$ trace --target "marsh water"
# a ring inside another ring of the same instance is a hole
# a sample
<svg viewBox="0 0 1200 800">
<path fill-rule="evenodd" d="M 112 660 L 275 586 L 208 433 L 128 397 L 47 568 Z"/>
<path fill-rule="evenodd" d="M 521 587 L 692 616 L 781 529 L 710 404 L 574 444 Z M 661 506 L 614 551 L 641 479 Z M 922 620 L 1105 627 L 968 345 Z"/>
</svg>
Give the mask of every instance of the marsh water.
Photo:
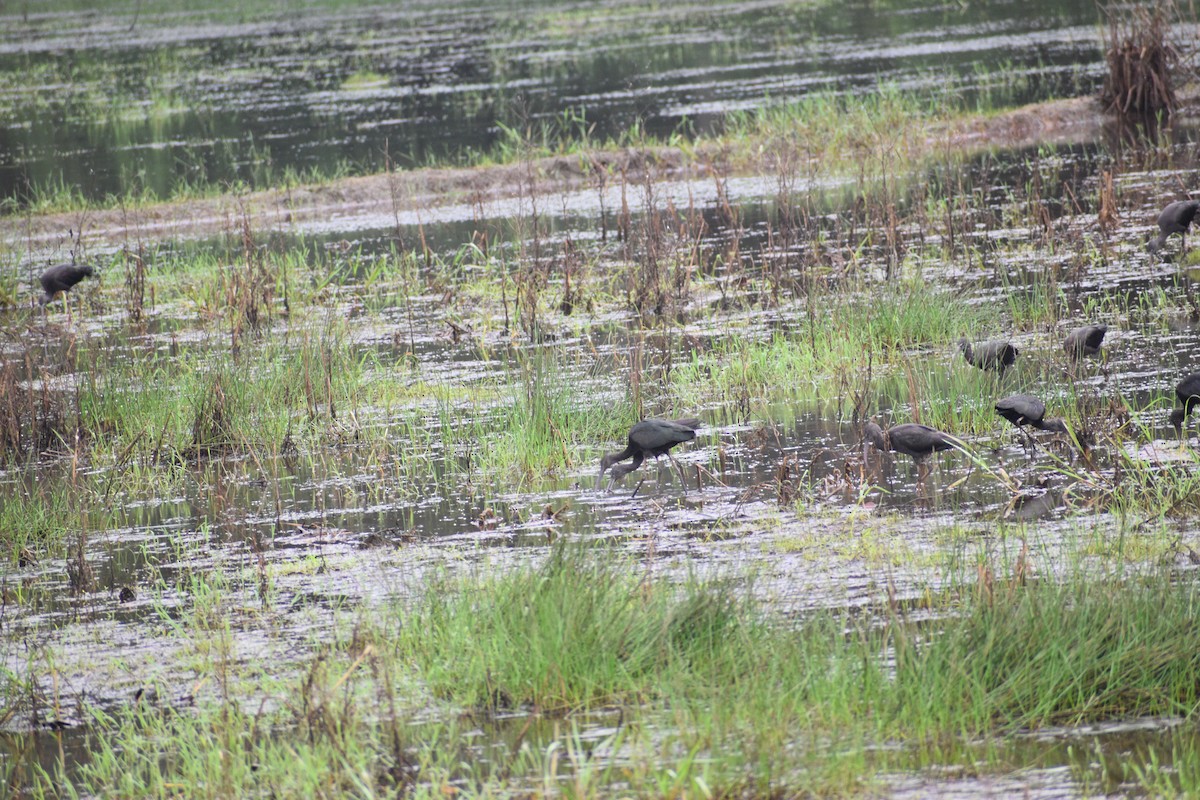
<svg viewBox="0 0 1200 800">
<path fill-rule="evenodd" d="M 82 746 L 84 703 L 122 709 L 153 684 L 165 705 L 190 703 L 196 677 L 158 634 L 190 596 L 172 577 L 200 568 L 227 571 L 230 595 L 249 609 L 263 604 L 254 570 L 264 558 L 272 571 L 273 636 L 250 624 L 235 634 L 238 659 L 287 658 L 296 642 L 312 641 L 384 595 L 418 591 L 424 574 L 453 558 L 498 567 L 534 558 L 560 537 L 612 540 L 662 570 L 750 565 L 757 590 L 787 612 L 912 599 L 940 579 L 929 572 L 950 554 L 1021 548 L 996 530 L 1026 521 L 1034 545 L 1048 555 L 1119 525 L 1063 472 L 1044 469 L 1048 457 L 1072 463 L 1073 451 L 1044 442 L 1034 456 L 1009 429 L 969 440 L 972 454 L 941 455 L 927 478 L 904 458 L 889 469 L 863 453 L 846 392 L 833 392 L 819 401 L 744 408 L 721 398 L 691 410 L 707 422 L 694 442 L 675 452 L 683 471 L 651 462 L 616 486 L 596 486 L 596 461 L 615 441 L 579 446 L 562 475 L 479 480 L 470 463 L 488 454 L 436 450 L 425 480 L 410 483 L 355 446 L 267 459 L 215 458 L 189 463 L 178 495 L 122 495 L 86 539 L 98 590 L 74 595 L 62 557 L 3 567 L 4 670 L 54 678 L 0 736 L 0 764 L 52 758 Z M 180 13 L 131 19 L 29 8 L 0 33 L 0 198 L 25 198 L 30 184 L 64 180 L 96 198 L 138 182 L 166 195 L 180 182 L 262 181 L 284 169 L 361 170 L 486 150 L 513 128 L 583 108 L 596 137 L 615 135 L 639 120 L 656 133 L 704 127 L 725 113 L 823 90 L 868 92 L 882 81 L 1021 102 L 1095 89 L 1101 66 L 1095 8 L 1089 3 L 1012 3 L 975 5 L 723 3 L 662 6 L 650 22 L 634 4 L 601 2 L 508 7 L 445 4 L 371 8 L 237 21 Z M 1088 363 L 1070 382 L 1073 397 L 1130 399 L 1144 435 L 1136 446 L 1147 460 L 1187 460 L 1166 420 L 1175 380 L 1200 365 L 1190 270 L 1148 255 L 1142 246 L 1154 214 L 1191 168 L 1197 130 L 1179 128 L 1165 168 L 1143 169 L 1121 143 L 1093 140 L 1044 152 L 987 152 L 958 166 L 977 205 L 981 261 L 926 264 L 922 276 L 977 304 L 1038 292 L 1038 274 L 1055 269 L 1069 318 L 1014 334 L 1023 358 L 996 390 L 1041 392 L 1064 374 L 1060 338 L 1092 309 L 1118 298 L 1102 361 Z M 803 325 L 804 293 L 770 303 L 706 288 L 675 321 L 644 331 L 633 314 L 549 314 L 536 342 L 490 318 L 476 335 L 457 336 L 446 319 L 469 319 L 473 310 L 394 284 L 359 290 L 361 266 L 418 237 L 449 260 L 483 225 L 516 250 L 528 204 L 518 199 L 422 211 L 417 218 L 345 214 L 272 232 L 269 249 L 310 253 L 324 265 L 350 252 L 330 308 L 349 319 L 356 351 L 376 355 L 380 380 L 429 381 L 460 397 L 499 374 L 522 390 L 515 361 L 555 371 L 579 406 L 626 393 L 613 378 L 635 350 L 660 376 L 736 336 L 759 340 Z M 886 777 L 894 796 L 1075 796 L 1091 752 L 1131 757 L 1176 735 L 1174 720 L 1137 720 L 1085 729 L 1042 731 L 1005 743 L 980 776 L 923 770 Z M 1127 213 L 1104 238 L 1105 257 L 1080 268 L 1070 253 L 990 258 L 988 240 L 1038 242 L 1039 230 L 1007 225 L 1034 175 L 1059 191 L 1045 203 L 1057 227 L 1094 244 L 1095 215 L 1076 214 L 1062 197 L 1094 194 L 1096 175 L 1117 166 Z M 728 180 L 720 199 L 713 180 L 662 184 L 656 197 L 705 214 L 707 246 L 733 239 L 755 269 L 771 249 L 776 183 L 766 176 Z M 596 240 L 618 198 L 583 189 L 543 200 L 541 247 L 588 241 L 617 261 L 620 245 Z M 188 307 L 154 307 L 130 357 L 167 353 L 181 339 L 224 345 Z M 125 322 L 119 313 L 96 304 L 84 319 L 33 322 L 26 340 L 53 348 L 69 325 L 98 340 Z M 226 237 L 156 244 L 147 250 L 150 272 L 182 251 L 240 256 Z M 77 465 L 61 458 L 0 474 L 8 486 L 70 480 Z M 914 371 L 932 376 L 968 369 L 955 349 L 908 353 Z M 429 430 L 493 413 L 484 402 L 448 407 L 426 401 Z M 881 374 L 881 417 L 903 416 L 905 374 Z M 18 273 L 64 255 L 64 244 L 25 249 L 11 241 Z M 118 114 L 106 114 L 99 100 L 116 91 L 136 99 Z M 883 280 L 888 258 L 867 248 L 863 269 Z M 725 198 L 741 210 L 736 230 L 720 222 Z M 913 187 L 949 185 L 932 173 L 909 177 Z M 992 777 L 997 760 L 1027 768 Z M 599 717 L 584 733 L 605 731 L 612 722 Z M 1001 469 L 1021 486 L 1017 492 L 995 476 Z M 149 576 L 168 589 L 144 592 Z M 365 425 L 380 409 L 359 409 Z M 480 446 L 504 447 L 500 434 Z"/>
<path fill-rule="evenodd" d="M 182 185 L 198 187 L 241 181 L 261 186 L 292 170 L 300 172 L 374 171 L 489 151 L 512 135 L 549 128 L 602 141 L 638 125 L 654 135 L 706 130 L 725 114 L 824 92 L 870 92 L 884 83 L 1003 105 L 1089 92 L 1098 87 L 1103 66 L 1096 6 L 1087 0 L 990 3 L 971 6 L 939 3 L 721 2 L 645 6 L 620 0 L 486 4 L 459 0 L 448 3 L 310 6 L 302 14 L 261 14 L 205 6 L 157 13 L 140 7 L 121 17 L 19 2 L 0 11 L 0 198 L 28 198 L 32 186 L 67 184 L 93 199 L 143 186 L 164 197 Z"/>
</svg>

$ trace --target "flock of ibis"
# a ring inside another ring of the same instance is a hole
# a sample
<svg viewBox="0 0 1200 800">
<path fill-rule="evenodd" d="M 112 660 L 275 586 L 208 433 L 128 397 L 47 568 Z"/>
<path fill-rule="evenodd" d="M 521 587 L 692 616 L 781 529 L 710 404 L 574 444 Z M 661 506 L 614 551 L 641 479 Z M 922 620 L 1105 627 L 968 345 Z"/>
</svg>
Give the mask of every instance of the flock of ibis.
<svg viewBox="0 0 1200 800">
<path fill-rule="evenodd" d="M 670 448 L 695 438 L 700 421 L 691 418 L 679 420 L 647 419 L 635 424 L 629 432 L 626 449 L 605 455 L 601 458 L 600 480 L 611 467 L 610 484 L 641 466 L 647 456 L 669 455 Z M 862 426 L 862 441 L 883 453 L 897 452 L 912 457 L 920 469 L 928 457 L 937 452 L 961 447 L 963 442 L 951 435 L 920 423 L 902 423 L 883 430 L 873 419 Z M 1070 431 L 1062 418 L 1046 418 L 1046 406 L 1039 398 L 1025 394 L 1016 394 L 999 399 L 995 405 L 996 413 L 1020 429 L 1027 425 L 1040 430 L 1069 435 Z M 973 342 L 964 337 L 957 343 L 965 359 L 972 366 L 1002 374 L 1015 363 L 1019 350 L 1003 339 Z M 1149 252 L 1158 253 L 1172 235 L 1179 234 L 1185 248 L 1187 231 L 1200 208 L 1200 200 L 1170 202 L 1158 216 L 1159 235 L 1148 243 Z M 1068 359 L 1074 361 L 1099 354 L 1108 326 L 1103 324 L 1088 324 L 1072 330 L 1065 339 L 1063 347 Z M 1200 406 L 1200 371 L 1187 376 L 1176 385 L 1176 394 L 1181 407 L 1172 410 L 1169 419 L 1181 437 L 1184 420 Z M 629 465 L 617 464 L 629 458 L 633 459 Z"/>
<path fill-rule="evenodd" d="M 625 449 L 602 456 L 599 482 L 610 469 L 610 485 L 641 466 L 647 457 L 670 456 L 669 450 L 677 445 L 693 439 L 702 423 L 698 418 L 676 420 L 648 419 L 636 423 L 629 431 Z M 918 423 L 898 424 L 885 430 L 872 420 L 863 425 L 862 440 L 884 453 L 895 452 L 910 456 L 920 465 L 933 453 L 962 446 L 955 436 Z M 1046 407 L 1042 401 L 1030 395 L 1017 394 L 1000 399 L 995 405 L 996 413 L 1019 428 L 1027 425 L 1045 431 L 1068 434 L 1068 428 L 1061 418 L 1045 419 Z M 1020 351 L 1010 343 L 1000 339 L 974 343 L 963 337 L 958 344 L 966 362 L 981 369 L 997 371 L 1001 374 L 1015 362 Z M 1157 254 L 1172 235 L 1179 234 L 1186 247 L 1186 234 L 1200 207 L 1200 200 L 1170 202 L 1158 216 L 1159 235 L 1148 243 L 1148 250 Z M 65 294 L 83 279 L 94 274 L 93 268 L 85 264 L 66 263 L 48 267 L 39 278 L 44 292 L 39 302 L 43 307 L 61 292 L 68 310 Z M 1103 323 L 1074 328 L 1063 342 L 1068 359 L 1076 360 L 1099 353 L 1107 328 Z M 1200 371 L 1185 377 L 1175 388 L 1181 407 L 1171 411 L 1170 419 L 1178 435 L 1182 435 L 1183 422 L 1200 404 Z M 619 463 L 631 459 L 629 464 Z"/>
</svg>

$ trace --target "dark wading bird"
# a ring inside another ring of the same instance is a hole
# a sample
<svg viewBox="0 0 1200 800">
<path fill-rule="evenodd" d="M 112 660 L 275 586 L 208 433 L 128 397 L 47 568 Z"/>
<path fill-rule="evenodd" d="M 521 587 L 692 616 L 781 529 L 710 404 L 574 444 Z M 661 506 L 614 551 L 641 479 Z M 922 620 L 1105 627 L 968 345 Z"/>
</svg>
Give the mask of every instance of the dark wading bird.
<svg viewBox="0 0 1200 800">
<path fill-rule="evenodd" d="M 912 457 L 917 464 L 920 476 L 926 458 L 936 452 L 960 447 L 958 441 L 949 435 L 928 426 L 916 423 L 907 423 L 894 426 L 884 432 L 875 422 L 868 422 L 863 429 L 864 441 L 869 442 L 882 452 L 895 451 Z"/>
<path fill-rule="evenodd" d="M 1068 428 L 1063 420 L 1058 418 L 1045 419 L 1046 406 L 1040 399 L 1029 395 L 1018 394 L 1006 397 L 998 401 L 995 405 L 996 412 L 1021 430 L 1030 442 L 1032 441 L 1022 427 L 1028 425 L 1041 430 L 1069 434 Z"/>
<path fill-rule="evenodd" d="M 605 454 L 600 461 L 600 472 L 597 483 L 598 488 L 605 471 L 611 467 L 610 485 L 641 466 L 647 456 L 656 457 L 665 454 L 675 462 L 668 452 L 673 446 L 695 439 L 695 430 L 703 424 L 698 418 L 687 418 L 678 420 L 648 419 L 636 423 L 629 431 L 626 449 L 621 451 Z M 632 461 L 629 465 L 616 463 L 632 457 Z"/>
<path fill-rule="evenodd" d="M 39 302 L 43 307 L 51 302 L 58 293 L 64 293 L 64 306 L 69 310 L 66 300 L 66 294 L 77 284 L 86 277 L 92 276 L 95 272 L 91 266 L 84 264 L 63 263 L 50 267 L 41 274 L 40 280 L 44 293 Z"/>
<path fill-rule="evenodd" d="M 1004 370 L 1014 363 L 1019 351 L 1007 341 L 1001 340 L 991 340 L 973 345 L 969 340 L 964 337 L 959 340 L 959 347 L 968 363 L 983 370 L 998 370 L 1002 376 Z"/>
<path fill-rule="evenodd" d="M 862 440 L 864 444 L 871 444 L 879 451 L 886 454 L 889 450 L 886 434 L 883 430 L 874 420 L 870 420 L 863 425 L 862 432 Z"/>
<path fill-rule="evenodd" d="M 1200 405 L 1200 371 L 1187 376 L 1176 385 L 1176 395 L 1183 407 L 1173 409 L 1170 415 L 1171 422 L 1175 429 L 1178 437 L 1182 435 L 1182 428 L 1184 420 Z"/>
<path fill-rule="evenodd" d="M 1019 428 L 1027 424 L 1041 430 L 1063 433 L 1067 434 L 1068 430 L 1063 420 L 1057 418 L 1045 419 L 1046 406 L 1039 398 L 1028 395 L 1017 394 L 1003 398 L 995 404 L 995 410 L 999 415 Z"/>
<path fill-rule="evenodd" d="M 1170 236 L 1177 233 L 1181 235 L 1181 250 L 1186 250 L 1186 234 L 1200 207 L 1200 201 L 1192 200 L 1172 202 L 1165 207 L 1158 217 L 1157 222 L 1160 232 L 1158 236 L 1148 244 L 1148 250 L 1152 253 L 1156 253 L 1163 247 Z"/>
<path fill-rule="evenodd" d="M 1107 325 L 1103 324 L 1089 325 L 1076 328 L 1069 333 L 1064 342 L 1064 349 L 1068 357 L 1074 361 L 1086 356 L 1093 356 L 1099 353 L 1103 339 L 1107 331 Z"/>
</svg>

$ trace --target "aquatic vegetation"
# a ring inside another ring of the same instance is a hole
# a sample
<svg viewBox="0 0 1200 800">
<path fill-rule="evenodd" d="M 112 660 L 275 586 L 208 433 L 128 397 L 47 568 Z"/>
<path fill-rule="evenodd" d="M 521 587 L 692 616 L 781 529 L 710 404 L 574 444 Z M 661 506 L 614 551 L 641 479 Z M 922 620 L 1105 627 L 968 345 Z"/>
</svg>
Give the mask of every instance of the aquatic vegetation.
<svg viewBox="0 0 1200 800">
<path fill-rule="evenodd" d="M 141 76 L 83 56 L 35 70 L 36 85 L 63 82 L 64 92 L 41 98 L 0 73 L 0 104 L 116 147 L 107 191 L 75 197 L 70 171 L 31 169 L 0 243 L 0 304 L 8 297 L 0 359 L 0 624 L 0 722 L 18 735 L 0 737 L 5 785 L 35 795 L 344 796 L 762 796 L 886 794 L 896 780 L 946 786 L 947 774 L 1006 778 L 1035 759 L 1101 794 L 1123 778 L 1162 794 L 1191 791 L 1196 743 L 1155 732 L 1110 777 L 1045 737 L 1100 744 L 1114 720 L 1195 720 L 1197 463 L 1165 422 L 1170 389 L 1194 359 L 1195 276 L 1143 250 L 1169 176 L 1180 192 L 1195 148 L 1169 138 L 992 149 L 986 131 L 1044 119 L 993 113 L 1014 96 L 1047 91 L 1022 63 L 1006 64 L 966 86 L 939 72 L 849 95 L 816 89 L 763 101 L 762 82 L 740 110 L 705 108 L 679 95 L 661 118 L 594 112 L 674 89 L 636 83 L 621 56 L 637 38 L 615 34 L 599 102 L 546 112 L 537 94 L 557 68 L 587 88 L 588 49 L 606 21 L 658 30 L 664 41 L 690 24 L 725 31 L 707 12 L 578 5 L 537 9 L 538 49 L 517 62 L 495 47 L 486 63 L 420 39 L 411 64 L 376 56 L 391 46 L 371 32 L 327 62 L 302 38 L 285 59 L 220 73 L 180 46 Z M 597 463 L 640 418 L 701 417 L 701 435 L 678 454 L 686 477 L 644 469 L 645 484 L 596 490 Z M 278 76 L 304 91 L 304 121 L 339 157 L 296 161 L 288 137 L 259 137 L 212 86 L 283 92 Z M 925 476 L 905 460 L 887 466 L 861 439 L 869 417 L 887 426 L 919 420 L 963 441 Z M 26 310 L 39 264 L 102 252 L 100 276 L 76 290 L 74 321 Z M 1023 441 L 994 410 L 998 397 L 1034 393 L 1078 435 Z M 420 132 L 447 99 L 443 78 L 419 72 L 425 61 L 479 85 L 456 88 L 452 105 L 482 138 L 465 140 L 446 122 L 432 148 Z M 971 368 L 953 343 L 1011 337 L 1022 354 L 1003 375 Z M 1110 325 L 1102 354 L 1072 365 L 1061 348 L 1065 332 L 1088 321 Z M 764 8 L 719 7 L 740 33 L 797 45 L 777 19 L 755 30 Z M 741 45 L 714 43 L 695 82 L 716 87 Z M 1041 65 L 1047 77 L 1085 86 L 1087 69 Z M 416 164 L 501 164 L 494 170 L 405 170 Z M 147 207 L 158 198 L 217 195 L 215 202 Z M 507 43 L 528 29 L 479 17 Z M 69 222 L 22 204 L 82 208 Z M 388 110 L 389 119 L 343 113 L 346 103 Z M 351 1 L 329 41 L 360 23 Z M 22 731 L 57 737 L 60 747 L 32 747 Z M 407 11 L 370 7 L 373 28 Z M 567 68 L 552 47 L 560 34 L 573 43 Z M 646 54 L 657 69 L 673 57 L 665 45 Z M 794 52 L 824 46 L 811 31 Z M 522 88 L 497 100 L 489 83 Z M 344 227 L 331 209 L 356 210 Z"/>
<path fill-rule="evenodd" d="M 345 78 L 341 86 L 342 90 L 347 91 L 352 91 L 369 89 L 382 87 L 387 85 L 389 81 L 388 77 L 377 72 L 366 70 L 361 70 Z"/>
<path fill-rule="evenodd" d="M 632 558 L 570 544 L 553 548 L 540 563 L 497 574 L 443 574 L 388 614 L 360 615 L 315 655 L 264 681 L 259 670 L 228 660 L 219 615 L 208 646 L 198 652 L 224 687 L 184 715 L 142 703 L 123 711 L 90 710 L 94 756 L 74 773 L 34 773 L 34 787 L 58 783 L 82 794 L 103 787 L 139 797 L 171 785 L 193 785 L 213 798 L 271 785 L 277 791 L 381 791 L 400 786 L 415 796 L 435 795 L 451 782 L 471 794 L 540 781 L 548 767 L 589 796 L 600 796 L 617 781 L 636 793 L 651 791 L 669 774 L 686 786 L 727 794 L 747 785 L 762 793 L 859 791 L 870 773 L 906 768 L 929 757 L 978 765 L 967 741 L 1023 729 L 1151 714 L 1194 715 L 1197 702 L 1196 586 L 1160 573 L 1103 576 L 1077 568 L 1062 582 L 1038 578 L 1045 567 L 1023 549 L 1012 561 L 977 561 L 977 576 L 962 575 L 913 607 L 895 603 L 877 623 L 838 610 L 814 611 L 792 621 L 766 609 L 743 578 L 684 576 L 679 582 L 655 577 Z M 486 727 L 518 713 L 522 732 L 510 744 L 488 744 L 485 751 L 462 736 L 457 722 L 419 721 L 432 696 Z M 586 713 L 603 709 L 616 719 L 606 748 L 581 748 L 577 738 Z M 219 598 L 231 589 L 217 580 L 204 590 L 216 595 L 199 606 L 224 616 Z M 1147 783 L 1158 778 L 1153 754 L 1142 773 Z M 222 765 L 219 782 L 209 779 L 215 751 Z M 254 703 L 235 702 L 228 693 L 248 692 Z M 665 741 L 652 733 L 665 723 L 671 732 Z M 620 750 L 619 763 L 602 755 Z"/>
<path fill-rule="evenodd" d="M 1106 9 L 1108 46 L 1105 54 L 1108 70 L 1102 96 L 1109 109 L 1123 118 L 1151 118 L 1159 114 L 1169 116 L 1178 106 L 1175 85 L 1181 53 L 1170 32 L 1181 15 L 1181 11 L 1172 0 L 1165 0 L 1146 7 L 1119 9 L 1115 7 Z"/>
<path fill-rule="evenodd" d="M 69 60 L 38 48 L 50 25 L 74 31 L 83 15 L 64 9 L 53 19 L 0 10 L 33 48 L 0 72 L 0 98 L 29 166 L 4 191 L 3 208 L 13 214 L 103 208 L 135 208 L 156 202 L 207 198 L 232 189 L 253 191 L 325 183 L 350 175 L 379 174 L 401 167 L 447 167 L 529 163 L 543 158 L 576 157 L 585 175 L 630 147 L 652 161 L 666 147 L 698 170 L 717 162 L 794 172 L 803 179 L 855 178 L 865 171 L 890 184 L 896 175 L 918 166 L 964 119 L 1038 97 L 1086 93 L 1096 81 L 1084 69 L 1064 70 L 1054 86 L 1031 78 L 1045 68 L 1016 54 L 999 68 L 968 58 L 960 76 L 947 82 L 943 64 L 912 53 L 905 69 L 874 91 L 846 90 L 826 65 L 837 37 L 810 36 L 806 27 L 765 23 L 779 8 L 760 15 L 736 7 L 712 18 L 654 12 L 667 48 L 647 43 L 648 28 L 624 7 L 578 10 L 569 5 L 539 5 L 538 45 L 531 44 L 529 25 L 498 6 L 477 9 L 483 28 L 461 30 L 462 47 L 433 48 L 403 67 L 372 56 L 393 46 L 380 32 L 392 26 L 436 39 L 448 34 L 426 15 L 401 6 L 387 11 L 351 0 L 319 2 L 300 20 L 276 4 L 232 11 L 218 0 L 195 7 L 142 9 L 116 0 L 87 11 L 113 23 Z M 246 59 L 239 51 L 164 44 L 187 36 L 187 26 L 210 20 L 219 38 L 273 19 L 297 22 L 311 35 L 299 37 L 309 58 L 297 60 L 289 46 L 266 39 L 260 59 Z M 746 65 L 745 49 L 729 45 L 726 25 L 745 33 L 749 23 L 761 48 L 779 55 L 769 70 L 781 83 L 775 93 L 722 75 Z M 680 61 L 699 71 L 696 78 L 723 102 L 675 102 L 658 84 L 676 78 Z M 633 62 L 620 53 L 639 48 L 640 43 L 657 58 Z M 614 94 L 607 82 L 610 75 L 631 82 L 627 91 Z M 560 91 L 519 92 L 528 81 Z M 87 151 L 82 159 L 60 164 L 65 151 Z M 1087 63 L 1096 53 L 1065 41 Z M 128 58 L 115 64 L 103 54 L 117 48 Z M 531 61 L 519 55 L 531 46 L 542 55 Z M 831 13 L 835 6 L 820 3 L 814 13 Z M 908 14 L 891 19 L 907 30 Z M 596 94 L 576 91 L 582 79 Z M 618 27 L 597 37 L 597 25 Z M 795 73 L 810 73 L 797 88 Z"/>
<path fill-rule="evenodd" d="M 706 353 L 674 368 L 673 389 L 685 404 L 694 404 L 713 397 L 736 406 L 782 399 L 806 399 L 819 396 L 832 386 L 854 384 L 860 372 L 874 370 L 884 373 L 908 362 L 914 349 L 953 339 L 959 332 L 981 328 L 991 316 L 991 309 L 965 305 L 949 294 L 937 291 L 924 281 L 915 280 L 899 285 L 871 288 L 860 294 L 842 293 L 809 297 L 807 314 L 795 321 L 789 334 L 778 333 L 762 341 L 730 335 Z"/>
<path fill-rule="evenodd" d="M 85 529 L 87 516 L 94 512 L 85 493 L 63 481 L 47 486 L 13 487 L 4 493 L 4 501 L 0 506 L 0 530 L 5 560 L 11 563 L 32 562 L 61 548 L 63 542 L 72 534 Z"/>
</svg>

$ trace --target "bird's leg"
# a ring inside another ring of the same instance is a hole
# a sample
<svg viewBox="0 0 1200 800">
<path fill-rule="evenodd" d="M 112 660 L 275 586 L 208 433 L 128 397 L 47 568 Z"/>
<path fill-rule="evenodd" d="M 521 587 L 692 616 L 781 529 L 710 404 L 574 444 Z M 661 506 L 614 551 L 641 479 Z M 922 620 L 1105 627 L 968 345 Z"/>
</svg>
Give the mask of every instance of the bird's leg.
<svg viewBox="0 0 1200 800">
<path fill-rule="evenodd" d="M 929 472 L 927 461 L 924 457 L 916 460 L 918 471 L 918 483 L 923 483 Z"/>
<path fill-rule="evenodd" d="M 1033 456 L 1036 452 L 1036 443 L 1031 434 L 1023 427 L 1019 428 L 1019 429 L 1025 440 L 1023 449 L 1024 449 L 1027 456 L 1032 459 Z"/>
<path fill-rule="evenodd" d="M 917 461 L 917 493 L 918 499 L 927 499 L 928 492 L 927 481 L 930 471 L 927 461 L 927 459 L 923 458 Z"/>
<path fill-rule="evenodd" d="M 634 499 L 641 487 L 645 481 L 645 476 L 639 482 L 630 496 L 630 499 Z"/>
<path fill-rule="evenodd" d="M 668 452 L 667 456 L 670 460 L 678 472 L 681 479 L 683 490 L 685 498 L 687 493 L 687 484 L 686 475 L 682 467 L 676 459 Z"/>
</svg>

